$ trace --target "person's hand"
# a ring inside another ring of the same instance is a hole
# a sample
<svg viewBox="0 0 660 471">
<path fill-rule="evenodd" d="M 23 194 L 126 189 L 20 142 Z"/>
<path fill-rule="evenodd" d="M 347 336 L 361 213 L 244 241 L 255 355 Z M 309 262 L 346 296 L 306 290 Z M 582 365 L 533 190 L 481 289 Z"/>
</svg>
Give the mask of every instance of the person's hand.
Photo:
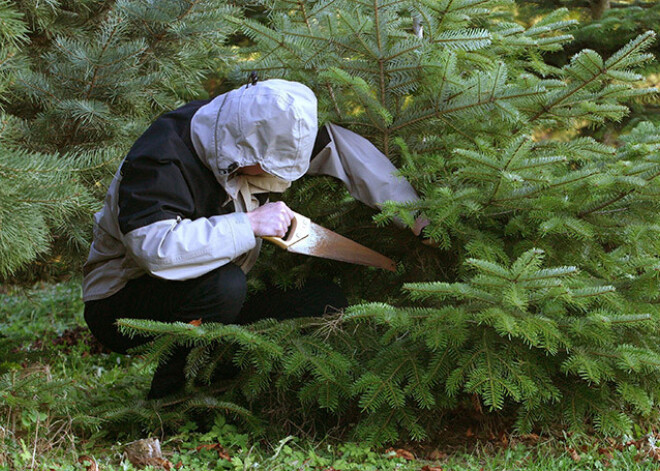
<svg viewBox="0 0 660 471">
<path fill-rule="evenodd" d="M 275 237 L 284 237 L 294 217 L 293 211 L 283 202 L 278 202 L 268 203 L 254 210 L 247 213 L 248 218 L 255 236 L 260 237 L 268 236 Z"/>
<path fill-rule="evenodd" d="M 417 218 L 416 218 L 415 222 L 411 230 L 415 236 L 420 236 L 421 233 L 424 228 L 430 224 L 430 220 L 424 217 L 419 217 Z"/>
<path fill-rule="evenodd" d="M 433 241 L 432 239 L 426 238 L 421 235 L 424 228 L 430 224 L 430 220 L 424 217 L 418 217 L 415 221 L 415 223 L 411 229 L 413 234 L 421 238 L 422 244 L 426 245 L 430 247 L 438 248 L 439 244 Z"/>
</svg>

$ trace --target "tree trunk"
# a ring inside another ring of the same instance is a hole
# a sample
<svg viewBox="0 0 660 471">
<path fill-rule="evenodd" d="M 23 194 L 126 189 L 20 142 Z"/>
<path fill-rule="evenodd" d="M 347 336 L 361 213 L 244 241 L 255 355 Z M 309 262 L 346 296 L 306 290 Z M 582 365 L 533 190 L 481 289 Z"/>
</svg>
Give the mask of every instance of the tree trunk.
<svg viewBox="0 0 660 471">
<path fill-rule="evenodd" d="M 610 9 L 610 0 L 591 0 L 591 8 L 592 20 L 596 20 L 600 19 L 607 10 Z"/>
</svg>

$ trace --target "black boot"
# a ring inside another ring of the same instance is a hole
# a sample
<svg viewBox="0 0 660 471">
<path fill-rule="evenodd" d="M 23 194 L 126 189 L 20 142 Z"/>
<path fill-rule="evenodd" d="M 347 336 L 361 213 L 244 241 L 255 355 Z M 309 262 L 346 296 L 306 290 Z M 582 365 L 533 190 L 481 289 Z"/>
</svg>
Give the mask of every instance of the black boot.
<svg viewBox="0 0 660 471">
<path fill-rule="evenodd" d="M 156 370 L 153 377 L 150 390 L 147 396 L 148 400 L 161 399 L 184 391 L 185 385 L 185 375 L 184 370 L 189 349 L 182 347 L 178 347 L 167 361 L 159 365 Z"/>
</svg>

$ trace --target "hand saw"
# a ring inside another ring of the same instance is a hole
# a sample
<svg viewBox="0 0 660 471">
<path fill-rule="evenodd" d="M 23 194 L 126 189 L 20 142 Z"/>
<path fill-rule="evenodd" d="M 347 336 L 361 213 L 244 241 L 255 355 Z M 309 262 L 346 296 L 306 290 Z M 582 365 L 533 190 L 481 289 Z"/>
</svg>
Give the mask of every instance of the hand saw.
<svg viewBox="0 0 660 471">
<path fill-rule="evenodd" d="M 295 216 L 292 222 L 288 234 L 285 238 L 275 237 L 262 237 L 265 239 L 290 252 L 370 266 L 381 268 L 391 271 L 395 271 L 396 265 L 392 260 L 372 250 L 334 232 L 313 223 L 309 218 L 294 212 Z"/>
</svg>

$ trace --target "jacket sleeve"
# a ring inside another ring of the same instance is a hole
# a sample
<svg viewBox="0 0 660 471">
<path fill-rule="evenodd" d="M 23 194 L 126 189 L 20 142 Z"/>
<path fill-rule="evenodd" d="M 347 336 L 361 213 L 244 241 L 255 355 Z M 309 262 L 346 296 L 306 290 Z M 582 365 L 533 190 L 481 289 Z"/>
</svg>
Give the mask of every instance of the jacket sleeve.
<svg viewBox="0 0 660 471">
<path fill-rule="evenodd" d="M 319 138 L 315 147 L 308 174 L 313 175 L 329 175 L 340 179 L 346 186 L 350 194 L 356 199 L 373 208 L 378 208 L 381 203 L 390 200 L 400 202 L 418 201 L 419 197 L 414 189 L 404 178 L 396 176 L 396 168 L 385 155 L 376 148 L 371 142 L 359 135 L 349 130 L 333 124 L 329 123 L 319 133 Z M 399 225 L 403 225 L 400 221 L 396 221 Z"/>
<path fill-rule="evenodd" d="M 197 277 L 228 263 L 240 255 L 255 247 L 256 241 L 246 213 L 236 213 L 191 219 L 194 209 L 193 197 L 180 170 L 174 163 L 150 158 L 139 158 L 122 168 L 123 177 L 119 186 L 118 219 L 125 247 L 137 264 L 155 276 L 171 280 L 183 280 Z"/>
</svg>

